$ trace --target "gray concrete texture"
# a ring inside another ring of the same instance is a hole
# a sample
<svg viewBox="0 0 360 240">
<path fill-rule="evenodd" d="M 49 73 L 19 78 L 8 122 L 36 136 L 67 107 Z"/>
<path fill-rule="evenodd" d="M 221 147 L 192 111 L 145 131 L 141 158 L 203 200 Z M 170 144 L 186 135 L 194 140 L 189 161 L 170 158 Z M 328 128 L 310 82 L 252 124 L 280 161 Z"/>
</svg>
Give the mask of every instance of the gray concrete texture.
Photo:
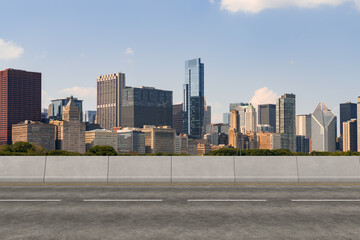
<svg viewBox="0 0 360 240">
<path fill-rule="evenodd" d="M 115 156 L 110 156 L 109 159 L 109 176 L 108 181 L 111 182 L 171 182 L 171 156 L 132 156 L 123 157 Z"/>
<path fill-rule="evenodd" d="M 47 157 L 41 156 L 0 156 L 0 182 L 43 182 L 45 170 L 45 158 Z"/>
<path fill-rule="evenodd" d="M 50 156 L 46 158 L 46 166 L 44 182 L 107 182 L 108 172 L 108 163 L 109 159 L 105 156 L 70 156 L 66 157 L 60 156 Z"/>
<path fill-rule="evenodd" d="M 233 157 L 212 156 L 198 157 L 197 156 L 191 157 L 177 157 L 172 157 L 172 182 L 234 182 L 234 161 Z"/>
<path fill-rule="evenodd" d="M 283 239 L 360 239 L 360 202 L 292 202 L 291 199 L 359 199 L 360 188 L 358 184 L 338 186 L 292 185 L 248 185 L 238 186 L 229 184 L 198 186 L 151 185 L 121 186 L 85 184 L 76 186 L 72 185 L 56 185 L 20 186 L 0 185 L 0 199 L 61 199 L 61 202 L 0 202 L 0 240 L 29 239 L 37 240 L 60 239 L 140 239 L 166 240 L 173 239 L 185 240 L 254 239 L 278 240 Z M 163 202 L 84 202 L 83 199 L 163 199 Z M 188 202 L 187 199 L 267 199 L 267 202 Z"/>
<path fill-rule="evenodd" d="M 235 157 L 235 164 L 236 182 L 298 182 L 298 178 L 297 165 L 296 157 L 278 156 L 274 157 L 268 156 L 255 156 L 253 157 Z"/>
<path fill-rule="evenodd" d="M 0 156 L 0 182 L 166 182 L 226 182 L 230 183 L 264 182 L 360 182 L 360 157 L 346 157 L 272 156 L 236 157 L 218 156 L 194 157 L 172 156 L 135 156 L 131 157 L 83 156 L 49 156 L 45 157 L 25 156 Z"/>
</svg>

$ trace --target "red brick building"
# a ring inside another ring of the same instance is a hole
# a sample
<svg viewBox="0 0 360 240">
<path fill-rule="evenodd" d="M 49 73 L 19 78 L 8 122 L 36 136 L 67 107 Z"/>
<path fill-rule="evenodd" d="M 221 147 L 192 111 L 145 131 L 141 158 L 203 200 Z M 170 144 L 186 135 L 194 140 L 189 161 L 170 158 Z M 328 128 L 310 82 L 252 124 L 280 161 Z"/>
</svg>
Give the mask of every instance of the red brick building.
<svg viewBox="0 0 360 240">
<path fill-rule="evenodd" d="M 26 120 L 41 121 L 41 73 L 23 71 L 23 70 L 7 69 L 0 72 L 0 145 L 11 144 L 12 138 L 12 124 L 16 124 Z"/>
</svg>

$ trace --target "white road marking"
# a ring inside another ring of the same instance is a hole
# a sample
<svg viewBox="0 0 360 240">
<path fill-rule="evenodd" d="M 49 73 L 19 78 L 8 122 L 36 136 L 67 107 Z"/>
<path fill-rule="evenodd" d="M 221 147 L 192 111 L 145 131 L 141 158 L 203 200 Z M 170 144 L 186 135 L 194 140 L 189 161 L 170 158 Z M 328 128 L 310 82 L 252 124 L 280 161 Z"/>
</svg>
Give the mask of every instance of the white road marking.
<svg viewBox="0 0 360 240">
<path fill-rule="evenodd" d="M 160 199 L 83 199 L 84 202 L 161 202 L 164 200 Z"/>
<path fill-rule="evenodd" d="M 360 202 L 360 199 L 293 199 L 290 201 L 295 202 Z"/>
<path fill-rule="evenodd" d="M 191 202 L 265 202 L 268 200 L 264 199 L 189 199 L 186 201 Z"/>
<path fill-rule="evenodd" d="M 0 199 L 0 202 L 59 202 L 63 200 L 60 199 Z"/>
</svg>

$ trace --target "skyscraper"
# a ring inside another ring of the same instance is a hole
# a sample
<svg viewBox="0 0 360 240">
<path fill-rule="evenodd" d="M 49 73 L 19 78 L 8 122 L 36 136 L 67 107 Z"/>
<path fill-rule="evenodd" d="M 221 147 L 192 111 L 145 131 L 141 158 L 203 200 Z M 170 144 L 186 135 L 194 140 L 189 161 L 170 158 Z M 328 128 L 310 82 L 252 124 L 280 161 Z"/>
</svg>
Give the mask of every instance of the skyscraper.
<svg viewBox="0 0 360 240">
<path fill-rule="evenodd" d="M 249 106 L 245 108 L 245 132 L 256 132 L 257 128 L 256 119 L 256 110 L 251 103 Z"/>
<path fill-rule="evenodd" d="M 276 107 L 276 132 L 282 134 L 281 141 L 281 149 L 287 149 L 293 152 L 297 151 L 296 150 L 296 132 L 295 103 L 295 94 L 284 94 L 277 100 Z"/>
<path fill-rule="evenodd" d="M 185 61 L 185 84 L 183 85 L 184 107 L 184 111 L 185 115 L 184 120 L 184 129 L 190 138 L 202 139 L 202 135 L 204 115 L 204 64 L 202 63 L 200 58 L 194 59 Z"/>
<path fill-rule="evenodd" d="M 11 144 L 12 140 L 12 125 L 28 120 L 37 121 L 41 121 L 41 73 L 33 72 L 29 72 L 21 70 L 7 69 L 0 72 L 0 145 Z"/>
<path fill-rule="evenodd" d="M 261 125 L 268 125 L 272 127 L 274 128 L 272 129 L 276 129 L 276 105 L 274 104 L 261 104 L 263 105 L 258 105 L 258 124 Z"/>
<path fill-rule="evenodd" d="M 173 119 L 172 126 L 176 131 L 176 132 L 178 135 L 184 132 L 183 129 L 183 121 L 184 117 L 183 104 L 176 104 L 172 106 L 174 107 L 173 108 L 172 113 L 173 114 L 172 119 Z"/>
<path fill-rule="evenodd" d="M 65 98 L 51 100 L 51 102 L 48 109 L 48 118 L 51 120 L 62 120 L 63 118 L 63 107 L 67 105 L 71 97 L 67 97 Z M 77 98 L 73 98 L 73 101 L 74 103 L 78 108 L 80 112 L 80 119 L 82 122 L 83 118 L 83 111 L 82 104 L 83 100 L 78 100 Z"/>
<path fill-rule="evenodd" d="M 172 127 L 172 110 L 173 106 L 172 97 L 172 91 L 161 90 L 150 87 L 139 87 L 141 88 L 126 87 L 123 91 L 122 110 L 122 114 L 121 125 L 124 127 L 136 127 L 141 128 L 145 125 L 166 126 Z"/>
<path fill-rule="evenodd" d="M 125 87 L 125 73 L 116 73 L 114 74 L 104 75 L 97 77 L 97 122 L 102 128 L 110 130 L 115 127 L 121 127 L 122 92 Z"/>
<path fill-rule="evenodd" d="M 358 118 L 357 117 L 357 104 L 355 103 L 348 102 L 340 104 L 340 133 L 342 137 L 343 135 L 343 122 L 349 121 L 349 120 Z"/>
<path fill-rule="evenodd" d="M 204 116 L 204 125 L 203 123 L 204 133 L 206 129 L 206 125 L 207 127 L 210 123 L 211 125 L 211 106 L 210 106 L 205 103 Z"/>
<path fill-rule="evenodd" d="M 303 115 L 297 115 L 296 118 L 296 135 L 303 136 L 304 136 L 309 139 L 311 138 L 311 114 L 305 114 Z"/>
<path fill-rule="evenodd" d="M 336 120 L 335 116 L 327 106 L 323 103 L 319 103 L 318 105 L 312 114 L 311 133 L 312 144 L 311 145 L 312 151 L 321 151 L 334 152 L 336 149 Z"/>
<path fill-rule="evenodd" d="M 240 127 L 239 131 L 243 133 L 244 133 L 247 131 L 245 130 L 246 126 L 246 119 L 245 114 L 246 110 L 250 105 L 247 103 L 230 103 L 229 106 L 230 112 L 232 112 L 232 110 L 238 110 L 239 114 L 239 121 Z"/>
<path fill-rule="evenodd" d="M 349 151 L 356 152 L 357 150 L 357 121 L 356 119 L 352 119 L 345 122 L 343 122 L 343 149 L 341 150 L 345 151 Z"/>
<path fill-rule="evenodd" d="M 55 141 L 56 149 L 60 150 L 64 150 L 74 152 L 84 153 L 86 149 L 85 140 L 85 123 L 81 122 L 80 117 L 80 112 L 72 97 L 70 99 L 67 105 L 63 107 L 63 117 L 62 121 L 56 120 L 49 122 L 56 126 Z"/>
</svg>

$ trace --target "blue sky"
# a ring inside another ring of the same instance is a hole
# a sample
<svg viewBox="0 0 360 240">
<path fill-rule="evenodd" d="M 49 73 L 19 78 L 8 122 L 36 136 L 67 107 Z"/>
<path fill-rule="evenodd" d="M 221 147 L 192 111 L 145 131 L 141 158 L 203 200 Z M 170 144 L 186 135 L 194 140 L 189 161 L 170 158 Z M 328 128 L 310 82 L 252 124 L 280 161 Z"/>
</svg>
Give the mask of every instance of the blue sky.
<svg viewBox="0 0 360 240">
<path fill-rule="evenodd" d="M 125 72 L 127 86 L 150 86 L 174 91 L 174 103 L 182 102 L 182 85 L 184 81 L 184 60 L 201 57 L 205 65 L 205 96 L 213 111 L 213 122 L 222 121 L 222 113 L 227 111 L 229 102 L 274 103 L 275 97 L 285 93 L 296 93 L 297 115 L 312 112 L 320 101 L 324 101 L 338 116 L 339 103 L 349 101 L 356 102 L 360 91 L 360 0 L 163 0 L 108 0 L 96 1 L 0 0 L 0 69 L 13 68 L 43 72 L 43 107 L 47 107 L 50 99 L 72 95 L 84 100 L 85 110 L 96 109 L 96 79 L 98 75 L 119 72 Z"/>
</svg>

